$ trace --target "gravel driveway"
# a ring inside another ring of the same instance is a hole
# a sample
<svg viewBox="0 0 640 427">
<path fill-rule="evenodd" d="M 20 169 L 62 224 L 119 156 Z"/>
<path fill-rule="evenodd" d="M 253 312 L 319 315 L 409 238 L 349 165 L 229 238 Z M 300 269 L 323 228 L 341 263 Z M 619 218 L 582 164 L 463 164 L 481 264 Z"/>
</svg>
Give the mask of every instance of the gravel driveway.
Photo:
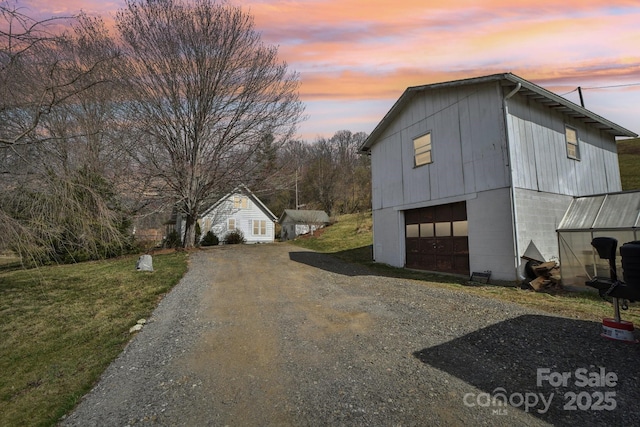
<svg viewBox="0 0 640 427">
<path fill-rule="evenodd" d="M 599 338 L 601 323 L 566 319 L 458 291 L 439 289 L 417 281 L 376 276 L 364 267 L 342 263 L 334 258 L 285 244 L 216 247 L 191 254 L 188 274 L 162 301 L 149 320 L 73 413 L 61 422 L 66 426 L 115 426 L 140 425 L 193 426 L 386 426 L 489 425 L 493 426 L 582 425 L 640 425 L 640 346 Z M 512 406 L 500 405 L 506 399 Z"/>
</svg>

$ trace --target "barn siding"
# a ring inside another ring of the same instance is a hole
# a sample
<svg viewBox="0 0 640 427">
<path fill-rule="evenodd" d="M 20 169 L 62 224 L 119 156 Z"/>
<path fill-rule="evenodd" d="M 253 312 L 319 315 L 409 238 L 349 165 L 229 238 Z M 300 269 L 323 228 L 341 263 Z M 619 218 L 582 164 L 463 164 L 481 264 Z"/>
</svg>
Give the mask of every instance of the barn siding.
<svg viewBox="0 0 640 427">
<path fill-rule="evenodd" d="M 372 166 L 372 202 L 374 210 L 389 207 L 440 199 L 509 186 L 508 157 L 504 130 L 500 94 L 494 83 L 470 87 L 428 91 L 412 99 L 398 118 L 391 123 L 371 150 Z M 413 168 L 413 139 L 428 132 L 432 133 L 433 164 Z"/>
<path fill-rule="evenodd" d="M 525 97 L 516 95 L 509 102 L 509 113 L 508 122 L 511 138 L 511 143 L 514 187 L 518 188 L 574 196 L 620 191 L 619 168 L 617 162 L 617 154 L 614 137 L 587 126 L 580 122 L 564 116 Z M 574 128 L 578 131 L 580 160 L 569 159 L 566 150 L 565 124 Z"/>
<path fill-rule="evenodd" d="M 371 146 L 374 232 L 374 259 L 395 266 L 404 266 L 405 260 L 404 210 L 466 200 L 469 225 L 469 246 L 471 271 L 491 270 L 495 279 L 518 280 L 523 270 L 521 257 L 531 241 L 545 257 L 552 258 L 558 254 L 555 230 L 573 196 L 621 191 L 615 138 L 543 105 L 519 92 L 506 101 L 507 114 L 505 123 L 504 97 L 513 86 L 501 86 L 500 80 L 486 83 L 445 86 L 410 92 L 404 101 L 400 112 L 387 122 Z M 413 164 L 413 138 L 431 131 L 433 163 L 415 168 Z M 568 159 L 566 150 L 565 123 L 578 130 L 580 160 Z"/>
</svg>

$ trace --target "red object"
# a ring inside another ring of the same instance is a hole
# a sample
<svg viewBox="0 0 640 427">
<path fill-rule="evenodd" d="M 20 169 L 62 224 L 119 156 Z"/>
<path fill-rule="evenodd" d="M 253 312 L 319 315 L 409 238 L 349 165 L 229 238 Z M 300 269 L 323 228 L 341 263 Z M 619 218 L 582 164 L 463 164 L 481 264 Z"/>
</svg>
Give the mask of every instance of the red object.
<svg viewBox="0 0 640 427">
<path fill-rule="evenodd" d="M 636 343 L 639 341 L 634 338 L 633 332 L 634 330 L 633 323 L 621 320 L 619 322 L 614 319 L 610 318 L 603 318 L 602 324 L 603 326 L 603 331 L 600 335 L 608 339 L 619 341 L 631 342 Z"/>
</svg>

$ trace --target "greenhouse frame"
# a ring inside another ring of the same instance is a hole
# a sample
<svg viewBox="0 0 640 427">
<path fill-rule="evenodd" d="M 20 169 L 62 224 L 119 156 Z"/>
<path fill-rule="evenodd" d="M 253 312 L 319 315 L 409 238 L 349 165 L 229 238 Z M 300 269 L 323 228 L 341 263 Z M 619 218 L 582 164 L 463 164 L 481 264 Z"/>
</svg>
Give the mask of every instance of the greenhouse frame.
<svg viewBox="0 0 640 427">
<path fill-rule="evenodd" d="M 574 198 L 563 218 L 557 230 L 560 264 L 563 285 L 573 287 L 579 286 L 586 287 L 584 282 L 596 276 L 603 277 L 610 277 L 608 261 L 599 259 L 596 252 L 590 244 L 594 237 L 612 237 L 618 241 L 618 249 L 616 253 L 616 266 L 619 278 L 623 277 L 619 247 L 626 243 L 640 240 L 640 191 L 623 192 L 580 197 Z"/>
</svg>

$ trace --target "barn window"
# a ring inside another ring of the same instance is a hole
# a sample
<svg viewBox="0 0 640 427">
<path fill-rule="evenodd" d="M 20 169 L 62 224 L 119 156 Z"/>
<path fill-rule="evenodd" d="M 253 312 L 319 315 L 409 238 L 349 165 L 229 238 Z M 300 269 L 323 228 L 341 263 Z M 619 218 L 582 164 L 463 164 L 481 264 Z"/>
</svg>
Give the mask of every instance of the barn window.
<svg viewBox="0 0 640 427">
<path fill-rule="evenodd" d="M 453 223 L 452 221 L 453 232 L 453 236 L 468 236 L 468 222 L 466 221 L 454 221 Z"/>
<path fill-rule="evenodd" d="M 234 208 L 238 209 L 243 208 L 241 209 L 246 209 L 247 207 L 248 201 L 247 197 L 239 196 L 234 196 L 233 198 L 233 202 Z"/>
<path fill-rule="evenodd" d="M 416 167 L 419 166 L 432 163 L 431 142 L 431 133 L 426 134 L 421 136 L 413 139 L 414 155 L 414 164 Z"/>
<path fill-rule="evenodd" d="M 577 132 L 575 129 L 565 125 L 565 132 L 567 148 L 567 155 L 569 158 L 579 160 L 579 152 Z"/>
<path fill-rule="evenodd" d="M 253 220 L 253 235 L 266 235 L 266 220 Z"/>
<path fill-rule="evenodd" d="M 419 237 L 419 224 L 407 224 L 406 227 L 406 237 L 409 238 L 415 238 Z"/>
<path fill-rule="evenodd" d="M 229 218 L 228 221 L 228 230 L 235 230 L 236 228 L 236 223 L 235 218 Z"/>
</svg>

